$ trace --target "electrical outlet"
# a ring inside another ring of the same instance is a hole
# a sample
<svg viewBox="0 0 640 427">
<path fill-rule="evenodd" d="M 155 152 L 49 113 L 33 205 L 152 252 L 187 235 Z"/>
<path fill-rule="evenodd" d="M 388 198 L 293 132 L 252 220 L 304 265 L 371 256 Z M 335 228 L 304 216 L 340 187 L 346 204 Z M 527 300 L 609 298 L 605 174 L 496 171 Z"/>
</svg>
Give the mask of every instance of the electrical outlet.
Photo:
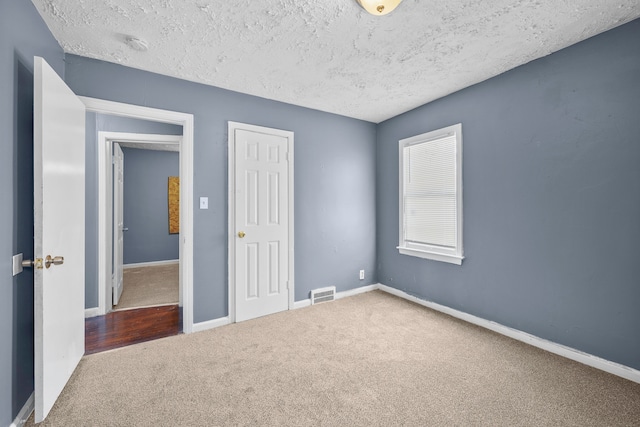
<svg viewBox="0 0 640 427">
<path fill-rule="evenodd" d="M 365 270 L 360 270 L 359 274 L 359 278 L 360 280 L 364 280 L 365 276 Z"/>
</svg>

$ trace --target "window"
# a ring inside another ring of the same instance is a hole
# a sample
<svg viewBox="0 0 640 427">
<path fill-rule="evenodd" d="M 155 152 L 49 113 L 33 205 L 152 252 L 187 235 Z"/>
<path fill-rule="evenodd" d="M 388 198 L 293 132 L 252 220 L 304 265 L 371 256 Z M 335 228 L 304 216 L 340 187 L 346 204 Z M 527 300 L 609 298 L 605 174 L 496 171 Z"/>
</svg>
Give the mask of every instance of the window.
<svg viewBox="0 0 640 427">
<path fill-rule="evenodd" d="M 452 126 L 399 141 L 399 166 L 400 199 L 399 252 L 404 254 L 461 265 L 463 259 L 462 220 L 462 127 L 460 123 Z"/>
</svg>

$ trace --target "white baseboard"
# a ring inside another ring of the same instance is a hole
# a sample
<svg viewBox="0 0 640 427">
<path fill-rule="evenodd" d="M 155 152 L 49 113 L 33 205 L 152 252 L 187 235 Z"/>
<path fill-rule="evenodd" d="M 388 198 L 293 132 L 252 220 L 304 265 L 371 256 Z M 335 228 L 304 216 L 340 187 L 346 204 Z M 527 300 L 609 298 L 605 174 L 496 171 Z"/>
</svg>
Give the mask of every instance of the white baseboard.
<svg viewBox="0 0 640 427">
<path fill-rule="evenodd" d="M 371 284 L 373 285 L 368 285 L 345 291 L 339 292 L 336 293 L 336 299 L 339 299 L 356 295 L 372 291 L 379 289 L 379 285 L 377 284 Z"/>
<path fill-rule="evenodd" d="M 383 284 L 379 284 L 377 289 L 421 305 L 493 331 L 517 340 L 567 358 L 635 382 L 640 384 L 640 371 L 624 365 L 614 362 L 550 341 L 541 338 L 513 328 L 460 311 L 432 302 L 424 300 Z"/>
<path fill-rule="evenodd" d="M 89 308 L 85 309 L 85 318 L 89 318 L 99 316 L 101 315 L 100 308 L 98 307 L 92 307 L 94 308 Z"/>
<path fill-rule="evenodd" d="M 32 393 L 23 406 L 17 415 L 13 422 L 9 427 L 20 427 L 24 425 L 33 411 L 34 410 L 35 398 L 34 391 Z"/>
<path fill-rule="evenodd" d="M 228 316 L 224 317 L 207 321 L 195 323 L 193 324 L 191 332 L 199 332 L 227 325 L 231 322 Z"/>
<path fill-rule="evenodd" d="M 123 269 L 134 268 L 143 267 L 164 265 L 177 264 L 179 263 L 179 259 L 174 259 L 176 260 L 167 260 L 157 261 L 147 262 L 135 263 L 125 264 L 123 265 Z"/>
<path fill-rule="evenodd" d="M 306 300 L 296 301 L 294 302 L 293 309 L 298 309 L 307 307 L 311 305 L 311 300 L 309 299 L 304 299 Z"/>
<path fill-rule="evenodd" d="M 363 293 L 373 291 L 379 289 L 379 284 L 372 284 L 345 291 L 337 292 L 335 298 L 336 300 L 339 299 L 352 296 Z M 293 309 L 298 309 L 310 306 L 312 301 L 309 298 L 304 300 L 294 302 Z"/>
</svg>

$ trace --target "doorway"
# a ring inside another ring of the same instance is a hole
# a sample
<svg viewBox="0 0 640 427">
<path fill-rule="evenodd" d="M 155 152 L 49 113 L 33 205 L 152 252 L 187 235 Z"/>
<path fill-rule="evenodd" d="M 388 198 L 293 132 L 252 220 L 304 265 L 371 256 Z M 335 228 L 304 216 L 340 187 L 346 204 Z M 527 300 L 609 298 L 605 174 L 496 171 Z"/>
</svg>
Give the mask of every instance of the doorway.
<svg viewBox="0 0 640 427">
<path fill-rule="evenodd" d="M 113 244 L 112 269 L 112 298 L 106 289 L 107 304 L 112 311 L 166 305 L 180 305 L 179 268 L 180 264 L 179 253 L 179 151 L 182 135 L 133 134 L 110 132 L 99 132 L 98 137 L 99 144 L 113 144 L 113 209 L 112 222 Z"/>
<path fill-rule="evenodd" d="M 179 125 L 183 128 L 182 138 L 179 144 L 180 179 L 179 236 L 179 303 L 182 308 L 182 332 L 191 333 L 193 329 L 193 172 L 193 115 L 84 97 L 79 97 L 86 106 L 87 111 L 97 113 Z M 99 293 L 97 312 L 93 315 L 103 315 L 108 313 L 110 306 L 107 302 L 112 300 L 112 270 L 112 235 L 113 231 L 112 212 L 112 151 L 113 139 L 104 138 L 98 140 L 98 284 Z M 130 135 L 129 143 L 145 143 L 135 139 L 136 135 Z M 163 143 L 170 143 L 173 141 L 159 141 Z"/>
</svg>

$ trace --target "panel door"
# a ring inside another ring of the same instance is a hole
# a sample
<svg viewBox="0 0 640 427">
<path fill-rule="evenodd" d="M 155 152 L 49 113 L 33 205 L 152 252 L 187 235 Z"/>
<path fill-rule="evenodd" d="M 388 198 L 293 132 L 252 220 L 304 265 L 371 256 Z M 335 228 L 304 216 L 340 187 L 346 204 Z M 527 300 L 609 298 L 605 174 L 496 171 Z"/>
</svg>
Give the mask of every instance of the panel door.
<svg viewBox="0 0 640 427">
<path fill-rule="evenodd" d="M 117 305 L 123 290 L 123 238 L 124 234 L 123 213 L 124 171 L 124 154 L 122 149 L 118 143 L 113 143 L 113 153 L 114 191 L 113 195 L 114 199 L 114 215 L 113 238 L 114 242 L 113 261 L 113 305 Z"/>
<path fill-rule="evenodd" d="M 288 227 L 288 188 L 289 182 L 287 158 L 287 137 L 246 130 L 235 129 L 235 222 L 236 228 L 235 263 L 235 279 L 236 322 L 287 310 L 289 297 L 288 290 Z"/>
</svg>

